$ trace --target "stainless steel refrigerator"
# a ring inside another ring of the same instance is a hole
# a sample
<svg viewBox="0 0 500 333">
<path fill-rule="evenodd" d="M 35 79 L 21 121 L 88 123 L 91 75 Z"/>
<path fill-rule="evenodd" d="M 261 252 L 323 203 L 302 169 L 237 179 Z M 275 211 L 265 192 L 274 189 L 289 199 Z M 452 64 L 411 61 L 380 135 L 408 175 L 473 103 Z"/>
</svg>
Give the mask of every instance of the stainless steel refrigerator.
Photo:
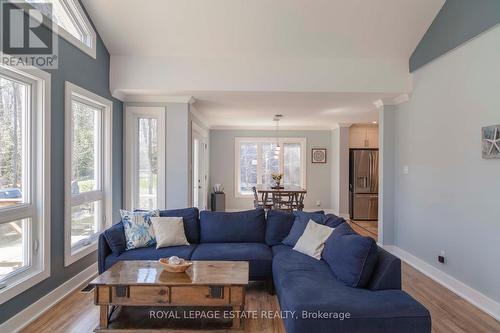
<svg viewBox="0 0 500 333">
<path fill-rule="evenodd" d="M 351 220 L 378 220 L 378 190 L 379 184 L 378 180 L 379 160 L 379 154 L 378 149 L 350 149 L 350 180 L 349 184 L 350 194 L 350 200 L 349 204 Z"/>
</svg>

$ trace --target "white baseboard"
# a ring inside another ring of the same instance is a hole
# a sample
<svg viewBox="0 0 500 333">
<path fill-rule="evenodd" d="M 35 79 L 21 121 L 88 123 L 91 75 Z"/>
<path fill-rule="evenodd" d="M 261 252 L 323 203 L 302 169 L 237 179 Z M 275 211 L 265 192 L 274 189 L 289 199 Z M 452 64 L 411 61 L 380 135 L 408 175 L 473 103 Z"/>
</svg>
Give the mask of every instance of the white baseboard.
<svg viewBox="0 0 500 333">
<path fill-rule="evenodd" d="M 97 263 L 95 263 L 62 284 L 43 297 L 14 316 L 0 325 L 0 332 L 7 332 L 16 333 L 28 325 L 69 294 L 93 278 L 97 273 Z"/>
<path fill-rule="evenodd" d="M 466 300 L 491 316 L 500 321 L 500 303 L 499 303 L 464 283 L 449 275 L 428 263 L 396 246 L 386 245 L 382 247 L 389 252 L 396 256 L 422 273 Z"/>
</svg>

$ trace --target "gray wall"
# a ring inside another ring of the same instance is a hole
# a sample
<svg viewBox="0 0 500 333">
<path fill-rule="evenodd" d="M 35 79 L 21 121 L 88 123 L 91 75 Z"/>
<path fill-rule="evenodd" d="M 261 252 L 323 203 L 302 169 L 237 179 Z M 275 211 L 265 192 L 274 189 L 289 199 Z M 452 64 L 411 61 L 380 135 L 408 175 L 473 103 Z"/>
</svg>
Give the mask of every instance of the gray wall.
<svg viewBox="0 0 500 333">
<path fill-rule="evenodd" d="M 340 127 L 339 130 L 339 171 L 339 214 L 342 216 L 347 216 L 349 213 L 349 127 Z"/>
<path fill-rule="evenodd" d="M 331 147 L 330 160 L 331 172 L 330 170 L 331 178 L 331 200 L 330 209 L 338 215 L 340 204 L 340 141 L 340 128 L 337 128 L 331 131 Z"/>
<path fill-rule="evenodd" d="M 410 71 L 412 72 L 433 60 L 483 32 L 500 23 L 500 0 L 447 0 L 424 36 L 410 58 Z"/>
<path fill-rule="evenodd" d="M 500 303 L 500 268 L 498 264 L 500 237 L 500 160 L 484 160 L 481 155 L 481 127 L 500 123 L 500 101 L 498 97 L 500 84 L 500 25 L 422 68 L 414 73 L 414 90 L 410 101 L 399 106 L 396 113 L 395 182 L 395 239 L 396 245 Z M 436 259 L 442 249 L 446 251 L 447 264 L 439 264 Z M 404 175 L 402 171 L 406 164 L 409 168 L 409 174 Z"/>
<path fill-rule="evenodd" d="M 170 103 L 167 105 L 166 118 L 166 147 L 167 151 L 166 168 L 166 187 L 167 209 L 182 208 L 189 206 L 190 200 L 190 182 L 191 174 L 190 170 L 191 150 L 191 127 L 189 121 L 189 104 L 185 103 Z"/>
<path fill-rule="evenodd" d="M 395 165 L 395 127 L 396 107 L 394 106 L 386 105 L 379 108 L 379 168 L 379 220 L 378 241 L 384 245 L 394 245 L 394 229 L 395 231 L 394 213 L 395 209 L 394 204 L 394 195 L 395 187 L 394 183 Z"/>
<path fill-rule="evenodd" d="M 97 59 L 92 58 L 61 38 L 59 38 L 59 69 L 49 71 L 51 75 L 51 106 L 52 110 L 51 119 L 51 246 L 51 276 L 23 293 L 0 305 L 0 323 L 5 321 L 72 277 L 97 261 L 97 256 L 95 252 L 64 268 L 64 142 L 64 84 L 66 80 L 113 101 L 113 190 L 114 220 L 119 221 L 119 212 L 122 202 L 122 103 L 111 96 L 109 89 L 109 54 L 100 38 L 97 41 Z M 47 28 L 45 33 L 51 33 Z"/>
<path fill-rule="evenodd" d="M 246 199 L 236 198 L 234 194 L 235 190 L 235 137 L 275 137 L 275 131 L 235 130 L 210 130 L 210 188 L 214 184 L 219 183 L 224 186 L 226 195 L 226 208 L 231 209 L 253 209 L 253 198 Z M 332 163 L 330 156 L 332 155 L 331 146 L 332 140 L 331 135 L 331 131 L 280 131 L 280 137 L 305 137 L 307 140 L 307 149 L 306 153 L 307 161 L 307 187 L 308 193 L 305 200 L 305 204 L 306 208 L 316 208 L 315 201 L 320 200 L 322 209 L 331 209 L 331 170 L 330 163 Z M 311 164 L 311 148 L 327 148 L 327 164 Z"/>
</svg>

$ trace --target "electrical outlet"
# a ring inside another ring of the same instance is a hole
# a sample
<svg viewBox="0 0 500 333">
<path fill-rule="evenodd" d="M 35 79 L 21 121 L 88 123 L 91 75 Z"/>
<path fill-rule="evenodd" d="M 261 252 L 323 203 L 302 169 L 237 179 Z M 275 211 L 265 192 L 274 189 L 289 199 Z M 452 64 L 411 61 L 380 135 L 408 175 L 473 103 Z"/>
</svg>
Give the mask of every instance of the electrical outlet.
<svg viewBox="0 0 500 333">
<path fill-rule="evenodd" d="M 317 200 L 319 201 L 316 201 L 316 206 L 319 207 L 321 206 L 321 201 Z"/>
<path fill-rule="evenodd" d="M 409 174 L 409 167 L 408 166 L 404 166 L 403 169 L 403 173 L 405 174 Z"/>
<path fill-rule="evenodd" d="M 438 262 L 444 264 L 446 260 L 446 255 L 444 250 L 442 250 L 441 249 L 440 254 L 438 257 Z"/>
</svg>

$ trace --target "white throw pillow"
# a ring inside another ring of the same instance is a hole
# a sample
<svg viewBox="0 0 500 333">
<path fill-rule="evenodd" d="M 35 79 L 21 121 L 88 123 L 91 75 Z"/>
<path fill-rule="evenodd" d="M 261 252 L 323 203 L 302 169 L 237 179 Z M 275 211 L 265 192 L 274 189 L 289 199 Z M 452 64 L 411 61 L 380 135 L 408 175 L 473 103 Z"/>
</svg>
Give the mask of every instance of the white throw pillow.
<svg viewBox="0 0 500 333">
<path fill-rule="evenodd" d="M 183 217 L 152 217 L 151 220 L 156 240 L 156 248 L 185 245 L 189 245 L 185 233 L 183 221 Z"/>
<path fill-rule="evenodd" d="M 326 241 L 334 230 L 333 228 L 323 225 L 317 223 L 310 219 L 302 235 L 297 242 L 293 249 L 294 250 L 310 256 L 320 261 L 324 245 Z"/>
</svg>

